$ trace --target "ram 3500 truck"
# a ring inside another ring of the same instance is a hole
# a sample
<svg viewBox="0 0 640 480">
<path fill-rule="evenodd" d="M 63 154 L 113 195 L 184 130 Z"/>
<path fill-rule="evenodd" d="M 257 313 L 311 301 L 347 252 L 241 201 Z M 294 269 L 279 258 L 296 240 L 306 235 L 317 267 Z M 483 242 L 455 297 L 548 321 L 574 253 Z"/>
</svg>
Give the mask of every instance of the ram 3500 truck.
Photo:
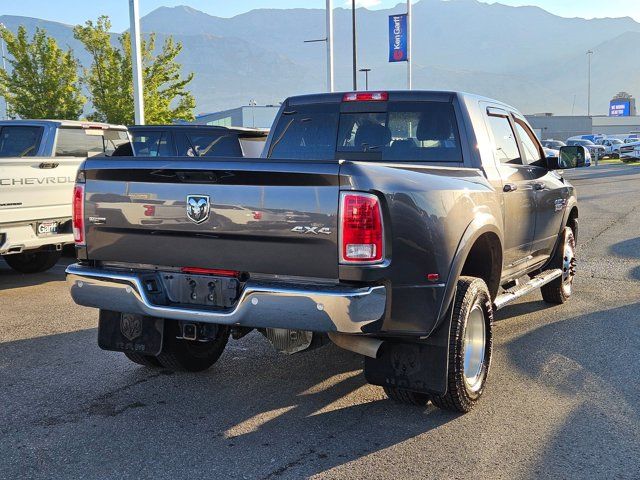
<svg viewBox="0 0 640 480">
<path fill-rule="evenodd" d="M 71 224 L 71 201 L 77 170 L 82 161 L 91 155 L 109 153 L 128 139 L 126 127 L 103 124 L 61 120 L 9 120 L 0 122 L 0 254 L 12 269 L 25 273 L 39 272 L 54 266 L 64 245 L 73 243 Z"/>
<path fill-rule="evenodd" d="M 292 353 L 323 344 L 327 337 L 340 346 L 365 355 L 364 374 L 370 383 L 382 386 L 392 399 L 416 405 L 431 401 L 439 407 L 465 412 L 472 408 L 483 392 L 491 360 L 493 312 L 538 287 L 547 303 L 563 303 L 572 295 L 578 215 L 576 193 L 559 170 L 583 166 L 588 154 L 583 146 L 562 147 L 559 157 L 548 158 L 524 117 L 510 106 L 485 98 L 454 92 L 399 91 L 308 95 L 285 100 L 260 158 L 178 158 L 89 158 L 79 171 L 74 198 L 74 228 L 79 262 L 66 269 L 73 299 L 79 304 L 100 309 L 98 339 L 101 348 L 124 352 L 132 361 L 148 366 L 195 371 L 207 369 L 219 358 L 230 336 L 238 338 L 257 328 L 281 351 Z M 148 205 L 148 216 L 131 219 L 121 213 L 132 204 Z"/>
</svg>

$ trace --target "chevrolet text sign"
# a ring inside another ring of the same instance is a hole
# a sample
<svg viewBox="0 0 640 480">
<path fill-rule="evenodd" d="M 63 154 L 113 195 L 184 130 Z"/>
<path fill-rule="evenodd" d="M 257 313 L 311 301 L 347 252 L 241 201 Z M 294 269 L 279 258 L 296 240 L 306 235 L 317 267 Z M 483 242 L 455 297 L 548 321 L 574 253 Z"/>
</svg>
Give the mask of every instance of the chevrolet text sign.
<svg viewBox="0 0 640 480">
<path fill-rule="evenodd" d="M 405 14 L 389 16 L 389 62 L 400 62 L 408 60 L 407 43 L 407 15 Z"/>
</svg>

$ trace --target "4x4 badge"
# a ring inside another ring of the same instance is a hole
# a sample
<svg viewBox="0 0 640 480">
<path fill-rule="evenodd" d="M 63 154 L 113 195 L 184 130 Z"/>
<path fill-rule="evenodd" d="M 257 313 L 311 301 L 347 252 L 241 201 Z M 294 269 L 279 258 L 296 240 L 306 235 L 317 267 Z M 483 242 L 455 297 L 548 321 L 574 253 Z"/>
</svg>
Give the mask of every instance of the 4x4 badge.
<svg viewBox="0 0 640 480">
<path fill-rule="evenodd" d="M 190 220 L 198 224 L 202 223 L 208 219 L 210 214 L 210 203 L 209 196 L 203 195 L 188 195 L 186 204 L 187 216 Z"/>
</svg>

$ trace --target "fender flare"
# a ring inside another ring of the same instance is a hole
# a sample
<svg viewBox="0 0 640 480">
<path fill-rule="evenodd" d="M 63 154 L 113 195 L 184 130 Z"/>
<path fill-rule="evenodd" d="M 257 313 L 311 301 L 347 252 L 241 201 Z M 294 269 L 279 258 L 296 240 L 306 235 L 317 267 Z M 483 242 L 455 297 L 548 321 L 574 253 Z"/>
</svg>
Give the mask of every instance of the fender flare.
<svg viewBox="0 0 640 480">
<path fill-rule="evenodd" d="M 564 228 L 567 224 L 569 217 L 570 213 L 575 207 L 578 211 L 578 215 L 580 210 L 576 207 L 578 203 L 575 195 L 571 195 L 567 201 L 567 205 L 564 210 L 562 223 L 560 227 L 559 234 L 561 233 Z"/>
<path fill-rule="evenodd" d="M 447 319 L 447 313 L 456 291 L 457 282 L 469 254 L 476 241 L 484 234 L 488 233 L 492 233 L 496 235 L 500 242 L 500 248 L 502 253 L 504 243 L 502 233 L 494 216 L 488 213 L 480 213 L 474 217 L 465 230 L 459 242 L 449 270 L 444 293 L 433 332 Z M 502 264 L 499 269 L 502 271 Z"/>
</svg>

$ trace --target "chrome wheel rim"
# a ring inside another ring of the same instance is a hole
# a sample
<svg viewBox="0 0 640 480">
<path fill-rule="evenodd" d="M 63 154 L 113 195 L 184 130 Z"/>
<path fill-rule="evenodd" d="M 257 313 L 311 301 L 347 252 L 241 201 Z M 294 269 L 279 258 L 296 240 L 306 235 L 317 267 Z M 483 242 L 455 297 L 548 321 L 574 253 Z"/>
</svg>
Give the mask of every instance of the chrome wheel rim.
<svg viewBox="0 0 640 480">
<path fill-rule="evenodd" d="M 464 336 L 464 380 L 467 387 L 470 391 L 475 392 L 481 388 L 483 382 L 485 369 L 484 370 L 486 341 L 486 333 L 485 316 L 481 306 L 476 304 L 468 315 Z"/>
<path fill-rule="evenodd" d="M 575 254 L 575 245 L 574 238 L 572 233 L 568 233 L 566 237 L 563 251 L 562 274 L 562 287 L 565 294 L 571 294 L 572 282 L 576 272 L 577 261 Z"/>
</svg>

